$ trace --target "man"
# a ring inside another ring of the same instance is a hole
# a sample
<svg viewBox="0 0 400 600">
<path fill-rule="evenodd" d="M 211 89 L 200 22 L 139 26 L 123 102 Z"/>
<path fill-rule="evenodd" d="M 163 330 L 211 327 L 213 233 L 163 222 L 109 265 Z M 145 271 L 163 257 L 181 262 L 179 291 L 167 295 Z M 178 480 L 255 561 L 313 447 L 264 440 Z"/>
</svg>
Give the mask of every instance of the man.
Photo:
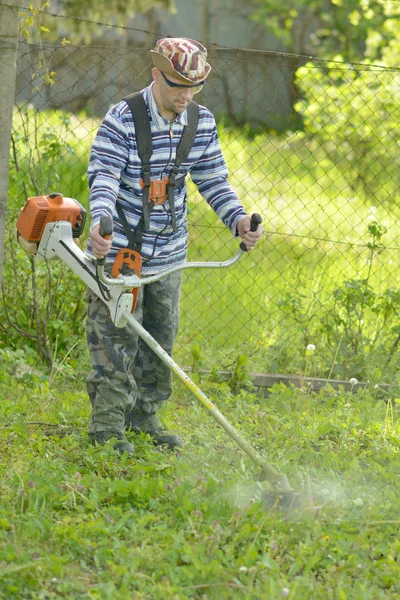
<svg viewBox="0 0 400 600">
<path fill-rule="evenodd" d="M 162 38 L 151 52 L 153 63 L 151 85 L 140 92 L 144 100 L 146 119 L 150 121 L 152 149 L 150 161 L 150 178 L 144 174 L 143 164 L 138 155 L 137 120 L 133 117 L 128 98 L 110 109 L 98 131 L 92 150 L 88 172 L 92 226 L 87 252 L 91 258 L 106 258 L 110 267 L 119 249 L 131 246 L 133 234 L 143 260 L 142 276 L 153 274 L 185 261 L 187 248 L 186 190 L 184 177 L 188 172 L 204 198 L 234 235 L 241 238 L 248 250 L 253 249 L 263 230 L 260 225 L 255 233 L 250 231 L 250 220 L 227 180 L 227 170 L 221 153 L 214 117 L 206 108 L 198 106 L 198 117 L 189 154 L 180 165 L 174 186 L 168 185 L 168 193 L 159 204 L 154 195 L 158 185 L 165 186 L 165 176 L 172 180 L 178 143 L 195 104 L 188 108 L 195 94 L 202 89 L 211 69 L 207 61 L 207 51 L 199 42 L 185 38 Z M 111 321 L 105 304 L 89 290 L 88 297 L 87 335 L 93 370 L 87 381 L 92 408 L 89 436 L 92 442 L 102 444 L 116 437 L 115 449 L 133 454 L 134 446 L 125 439 L 124 430 L 149 433 L 156 445 L 165 445 L 172 449 L 182 446 L 179 437 L 164 430 L 156 413 L 172 393 L 172 378 L 169 370 L 129 327 L 116 328 Z M 141 287 L 134 315 L 166 351 L 171 354 L 178 327 L 181 271 Z M 103 238 L 99 231 L 99 222 L 102 215 L 110 215 L 115 223 L 113 240 Z"/>
</svg>

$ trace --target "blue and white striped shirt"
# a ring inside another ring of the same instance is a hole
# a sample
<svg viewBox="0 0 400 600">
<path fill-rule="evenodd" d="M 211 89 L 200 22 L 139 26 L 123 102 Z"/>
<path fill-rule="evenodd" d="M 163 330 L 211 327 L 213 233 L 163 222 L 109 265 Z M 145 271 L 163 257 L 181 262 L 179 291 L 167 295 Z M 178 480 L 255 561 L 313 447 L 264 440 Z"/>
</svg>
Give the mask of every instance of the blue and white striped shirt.
<svg viewBox="0 0 400 600">
<path fill-rule="evenodd" d="M 99 223 L 101 216 L 110 215 L 114 222 L 114 237 L 107 261 L 112 263 L 119 249 L 127 246 L 127 239 L 115 207 L 117 200 L 122 208 L 131 228 L 135 229 L 142 215 L 142 203 L 143 191 L 140 185 L 142 177 L 142 165 L 138 156 L 134 124 L 127 102 L 121 101 L 109 110 L 97 133 L 92 149 L 88 171 L 90 191 L 90 209 L 92 217 L 92 228 Z M 195 140 L 187 160 L 181 164 L 177 179 L 189 173 L 201 194 L 232 233 L 236 235 L 236 224 L 246 213 L 237 196 L 228 182 L 228 172 L 221 151 L 214 117 L 206 107 L 199 106 L 199 122 Z M 175 203 L 177 231 L 173 231 L 168 200 L 163 206 L 154 206 L 151 212 L 149 229 L 144 231 L 142 243 L 143 273 L 149 275 L 185 261 L 187 252 L 187 226 L 186 185 L 184 182 L 175 192 Z M 171 123 L 159 114 L 153 95 L 152 84 L 141 92 L 149 109 L 152 136 L 153 152 L 150 163 L 152 180 L 168 176 L 175 160 L 176 150 L 184 127 L 187 123 L 187 110 L 177 116 Z M 94 258 L 89 240 L 87 254 L 90 258 Z"/>
</svg>

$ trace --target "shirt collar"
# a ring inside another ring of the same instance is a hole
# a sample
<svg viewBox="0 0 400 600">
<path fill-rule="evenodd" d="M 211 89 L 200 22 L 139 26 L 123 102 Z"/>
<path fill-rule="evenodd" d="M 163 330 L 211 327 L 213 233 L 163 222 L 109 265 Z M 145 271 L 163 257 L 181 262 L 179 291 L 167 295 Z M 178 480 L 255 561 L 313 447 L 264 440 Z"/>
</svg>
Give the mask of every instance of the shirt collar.
<svg viewBox="0 0 400 600">
<path fill-rule="evenodd" d="M 153 88 L 154 82 L 144 90 L 144 98 L 149 109 L 151 118 L 153 122 L 158 129 L 163 128 L 170 123 L 163 117 L 159 114 L 158 108 L 153 95 Z M 179 114 L 175 117 L 174 121 L 184 126 L 188 124 L 187 114 L 187 110 L 186 110 Z"/>
</svg>

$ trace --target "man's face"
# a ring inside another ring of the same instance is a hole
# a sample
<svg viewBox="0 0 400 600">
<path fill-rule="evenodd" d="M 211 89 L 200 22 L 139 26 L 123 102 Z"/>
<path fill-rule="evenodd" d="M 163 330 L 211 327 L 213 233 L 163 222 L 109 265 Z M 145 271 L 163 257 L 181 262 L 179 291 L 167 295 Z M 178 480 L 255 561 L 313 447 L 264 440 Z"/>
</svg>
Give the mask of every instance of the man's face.
<svg viewBox="0 0 400 600">
<path fill-rule="evenodd" d="M 157 78 L 156 80 L 159 86 L 161 100 L 164 108 L 168 111 L 177 114 L 182 113 L 187 107 L 192 100 L 194 95 L 200 91 L 203 85 L 197 85 L 186 87 L 180 85 L 181 82 L 175 77 L 168 75 L 167 76 L 157 69 Z"/>
</svg>

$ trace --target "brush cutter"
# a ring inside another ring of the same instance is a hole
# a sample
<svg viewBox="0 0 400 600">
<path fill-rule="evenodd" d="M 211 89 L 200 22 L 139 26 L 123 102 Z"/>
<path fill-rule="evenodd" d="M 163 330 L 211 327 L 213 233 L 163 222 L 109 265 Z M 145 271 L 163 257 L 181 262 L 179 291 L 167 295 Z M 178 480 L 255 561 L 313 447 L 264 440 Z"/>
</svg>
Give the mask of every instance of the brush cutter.
<svg viewBox="0 0 400 600">
<path fill-rule="evenodd" d="M 266 461 L 225 417 L 211 401 L 163 349 L 136 319 L 132 313 L 134 308 L 137 293 L 140 287 L 156 281 L 176 271 L 193 268 L 225 268 L 237 263 L 247 249 L 242 242 L 236 256 L 223 262 L 191 262 L 169 268 L 159 274 L 141 277 L 132 270 L 126 275 L 121 268 L 117 277 L 108 276 L 104 270 L 104 259 L 92 263 L 74 241 L 82 233 L 86 218 L 86 211 L 76 200 L 57 194 L 30 198 L 22 209 L 16 224 L 18 241 L 25 250 L 39 259 L 51 260 L 59 258 L 108 306 L 113 323 L 118 327 L 124 327 L 128 322 L 134 330 L 150 347 L 162 361 L 187 387 L 236 443 L 261 470 L 259 481 L 265 481 L 270 487 L 270 494 L 276 503 L 288 507 L 296 503 L 298 495 L 292 489 L 285 475 L 277 471 Z M 100 224 L 100 233 L 104 236 L 111 236 L 113 229 L 111 217 L 103 217 Z M 255 231 L 261 222 L 260 216 L 254 213 L 251 218 L 251 230 Z"/>
</svg>

